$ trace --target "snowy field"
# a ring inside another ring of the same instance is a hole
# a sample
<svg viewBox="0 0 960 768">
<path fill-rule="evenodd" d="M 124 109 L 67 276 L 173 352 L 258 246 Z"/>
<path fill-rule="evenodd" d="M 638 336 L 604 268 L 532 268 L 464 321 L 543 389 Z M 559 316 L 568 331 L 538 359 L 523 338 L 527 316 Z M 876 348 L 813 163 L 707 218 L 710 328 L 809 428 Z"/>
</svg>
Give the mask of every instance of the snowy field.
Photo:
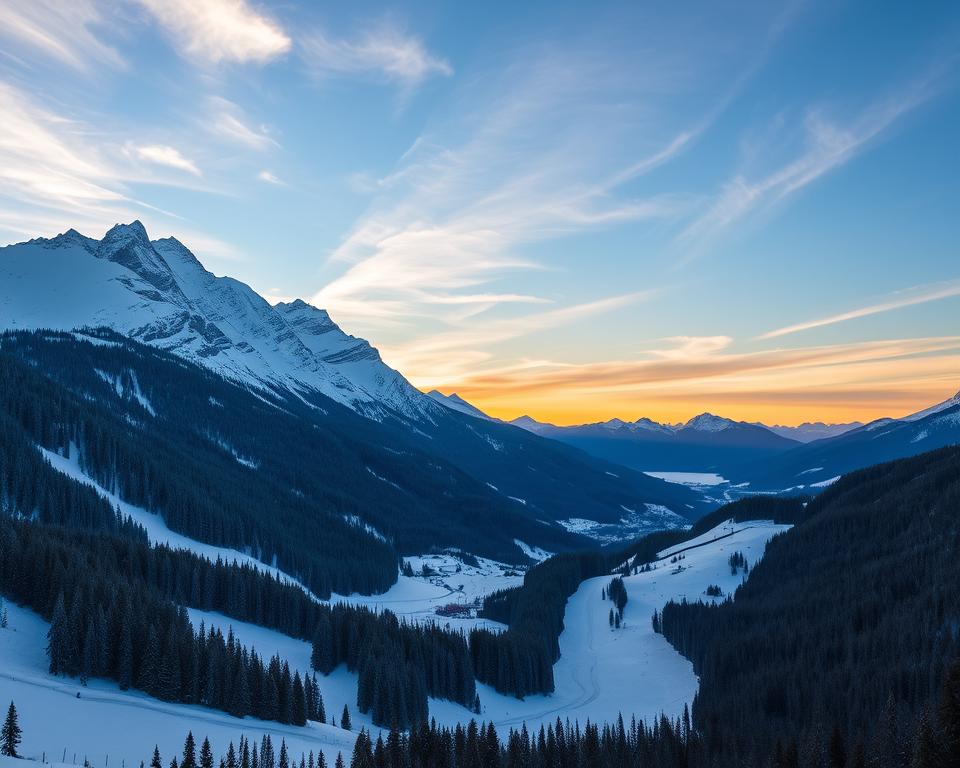
<svg viewBox="0 0 960 768">
<path fill-rule="evenodd" d="M 258 740 L 269 732 L 277 750 L 283 738 L 293 754 L 323 751 L 332 762 L 339 750 L 349 757 L 356 734 L 326 725 L 311 724 L 303 728 L 247 718 L 241 720 L 207 707 L 166 703 L 134 691 L 121 691 L 115 683 L 92 679 L 88 687 L 82 687 L 77 679 L 50 676 L 45 649 L 48 624 L 34 613 L 7 601 L 9 627 L 0 630 L 0 703 L 5 709 L 11 699 L 16 702 L 23 731 L 22 755 L 32 758 L 83 766 L 85 758 L 96 768 L 135 768 L 142 760 L 149 764 L 154 744 L 159 745 L 165 766 L 175 752 L 180 753 L 188 729 L 199 739 L 209 737 L 215 754 L 222 754 L 232 739 L 236 745 L 241 734 Z"/>
</svg>

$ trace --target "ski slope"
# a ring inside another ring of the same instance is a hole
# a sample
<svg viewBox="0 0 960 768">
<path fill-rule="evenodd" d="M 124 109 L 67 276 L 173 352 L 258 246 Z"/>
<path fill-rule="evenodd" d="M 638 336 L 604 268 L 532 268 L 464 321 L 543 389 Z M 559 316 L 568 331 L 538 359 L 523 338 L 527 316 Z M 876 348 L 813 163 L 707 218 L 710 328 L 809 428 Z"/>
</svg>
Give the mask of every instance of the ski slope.
<svg viewBox="0 0 960 768">
<path fill-rule="evenodd" d="M 277 750 L 283 738 L 292 754 L 323 751 L 331 764 L 341 750 L 348 759 L 356 736 L 355 732 L 313 723 L 303 728 L 249 718 L 239 719 L 222 712 L 197 705 L 165 703 L 134 690 L 121 691 L 115 683 L 103 680 L 91 680 L 88 687 L 81 686 L 77 679 L 51 676 L 47 671 L 46 636 L 49 626 L 38 614 L 7 601 L 9 627 L 0 630 L 0 703 L 5 709 L 11 699 L 16 703 L 24 736 L 20 753 L 29 758 L 83 765 L 85 758 L 96 768 L 136 766 L 143 760 L 148 765 L 155 744 L 159 746 L 165 766 L 173 755 L 181 752 L 186 733 L 191 730 L 199 741 L 208 736 L 216 756 L 224 753 L 231 739 L 236 745 L 241 734 L 257 740 L 269 732 Z"/>
<path fill-rule="evenodd" d="M 478 686 L 483 719 L 492 721 L 503 733 L 524 723 L 533 731 L 554 722 L 557 718 L 592 722 L 615 721 L 619 714 L 647 719 L 663 713 L 677 717 L 691 703 L 699 685 L 691 664 L 652 630 L 651 615 L 671 600 L 712 600 L 703 593 L 710 584 L 720 585 L 725 595 L 734 592 L 743 575 L 731 576 L 728 558 L 733 551 L 742 551 L 751 565 L 761 558 L 767 540 L 790 527 L 762 521 L 731 524 L 727 522 L 687 545 L 683 560 L 671 565 L 669 551 L 653 571 L 624 578 L 629 600 L 624 611 L 625 624 L 618 630 L 610 629 L 608 619 L 611 602 L 602 600 L 601 593 L 612 577 L 608 576 L 586 580 L 567 603 L 560 642 L 561 658 L 554 666 L 555 693 L 528 697 L 522 701 L 498 693 L 488 686 Z M 431 715 L 445 725 L 469 718 L 464 709 L 448 702 L 431 702 Z M 674 573 L 678 564 L 683 566 L 682 572 Z"/>
<path fill-rule="evenodd" d="M 78 462 L 78 450 L 72 447 L 69 459 L 42 447 L 36 447 L 56 470 L 81 483 L 90 486 L 124 516 L 130 518 L 146 530 L 149 541 L 152 545 L 166 545 L 173 549 L 185 549 L 214 563 L 218 558 L 225 562 L 252 565 L 284 581 L 295 584 L 311 594 L 299 581 L 275 567 L 263 563 L 247 553 L 234 549 L 207 544 L 173 531 L 168 528 L 162 516 L 125 501 L 115 493 L 106 489 L 84 473 Z"/>
</svg>

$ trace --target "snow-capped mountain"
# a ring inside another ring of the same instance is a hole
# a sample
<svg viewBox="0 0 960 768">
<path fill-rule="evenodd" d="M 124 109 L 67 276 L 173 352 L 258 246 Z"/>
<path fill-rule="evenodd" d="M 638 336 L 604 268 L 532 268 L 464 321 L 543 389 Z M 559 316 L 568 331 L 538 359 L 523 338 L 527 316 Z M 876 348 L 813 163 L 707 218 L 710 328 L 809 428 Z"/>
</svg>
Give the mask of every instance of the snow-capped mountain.
<svg viewBox="0 0 960 768">
<path fill-rule="evenodd" d="M 715 433 L 737 427 L 738 422 L 722 417 L 720 417 L 706 412 L 692 418 L 684 425 L 682 429 L 710 433 Z"/>
<path fill-rule="evenodd" d="M 151 241 L 140 221 L 115 225 L 99 242 L 72 230 L 53 238 L 40 238 L 0 249 L 0 327 L 17 329 L 48 328 L 67 330 L 86 326 L 107 326 L 127 336 L 194 361 L 228 378 L 255 388 L 281 387 L 295 391 L 319 393 L 377 420 L 393 413 L 410 418 L 430 420 L 438 407 L 382 361 L 377 351 L 366 342 L 344 333 L 325 312 L 300 301 L 273 307 L 247 285 L 228 277 L 217 277 L 205 269 L 187 247 L 173 237 Z"/>
</svg>

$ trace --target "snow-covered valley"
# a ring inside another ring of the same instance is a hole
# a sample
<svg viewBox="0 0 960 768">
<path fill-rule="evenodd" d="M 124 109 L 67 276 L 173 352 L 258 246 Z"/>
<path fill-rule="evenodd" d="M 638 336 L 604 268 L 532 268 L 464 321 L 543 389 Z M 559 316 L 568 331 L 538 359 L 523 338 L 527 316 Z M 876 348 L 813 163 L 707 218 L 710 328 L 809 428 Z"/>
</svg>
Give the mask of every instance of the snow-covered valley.
<svg viewBox="0 0 960 768">
<path fill-rule="evenodd" d="M 662 712 L 675 717 L 692 701 L 698 684 L 691 665 L 651 628 L 651 615 L 671 599 L 718 599 L 705 596 L 707 585 L 719 585 L 725 595 L 733 593 L 743 576 L 732 574 L 728 562 L 731 552 L 742 551 L 751 565 L 761 558 L 767 540 L 790 527 L 766 522 L 727 523 L 662 555 L 653 570 L 624 578 L 629 599 L 620 629 L 609 628 L 610 602 L 600 598 L 610 576 L 587 579 L 566 604 L 564 632 L 560 635 L 561 658 L 554 667 L 556 692 L 519 700 L 478 684 L 483 719 L 493 722 L 503 733 L 524 723 L 530 730 L 560 720 L 614 721 L 618 715 L 651 718 Z M 134 691 L 122 691 L 112 682 L 94 680 L 85 688 L 75 679 L 50 676 L 45 652 L 47 624 L 32 612 L 9 604 L 10 626 L 0 631 L 0 654 L 5 662 L 0 678 L 0 701 L 15 700 L 22 714 L 25 755 L 60 760 L 66 750 L 67 762 L 105 764 L 108 752 L 114 765 L 147 760 L 155 742 L 165 756 L 180 748 L 186 730 L 209 737 L 216 753 L 243 733 L 253 738 L 269 732 L 275 740 L 285 739 L 293 753 L 322 750 L 330 757 L 350 749 L 357 729 L 371 726 L 370 718 L 355 711 L 357 677 L 342 667 L 319 679 L 328 717 L 348 705 L 354 721 L 353 733 L 328 725 L 309 724 L 305 729 L 247 718 L 241 720 L 204 707 L 165 703 Z M 389 609 L 411 620 L 438 620 L 465 631 L 483 620 L 436 617 L 435 607 L 452 602 L 468 603 L 493 590 L 517 584 L 522 576 L 488 560 L 473 568 L 446 554 L 409 559 L 411 567 L 420 573 L 425 562 L 433 572 L 430 576 L 402 576 L 390 591 L 381 596 L 334 598 L 376 609 Z M 189 610 L 192 622 L 232 629 L 240 642 L 267 656 L 277 653 L 295 670 L 309 670 L 311 644 L 214 613 Z M 430 715 L 443 725 L 467 722 L 473 714 L 453 702 L 430 699 Z M 673 563 L 669 560 L 681 549 L 683 558 Z"/>
</svg>

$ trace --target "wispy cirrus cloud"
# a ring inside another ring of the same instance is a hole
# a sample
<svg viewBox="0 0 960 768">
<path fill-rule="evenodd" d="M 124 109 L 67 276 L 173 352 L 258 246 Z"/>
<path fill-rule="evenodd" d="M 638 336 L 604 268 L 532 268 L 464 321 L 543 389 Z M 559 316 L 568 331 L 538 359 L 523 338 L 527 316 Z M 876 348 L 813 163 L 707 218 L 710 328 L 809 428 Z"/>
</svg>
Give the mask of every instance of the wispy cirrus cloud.
<svg viewBox="0 0 960 768">
<path fill-rule="evenodd" d="M 750 178 L 744 174 L 738 174 L 728 181 L 706 210 L 683 230 L 678 240 L 684 246 L 697 246 L 709 242 L 723 231 L 752 212 L 778 203 L 850 161 L 864 150 L 902 118 L 926 102 L 937 93 L 939 82 L 947 67 L 942 63 L 924 76 L 889 96 L 873 103 L 851 118 L 844 120 L 830 120 L 822 109 L 809 109 L 803 122 L 804 136 L 802 147 L 791 160 L 758 177 Z"/>
<path fill-rule="evenodd" d="M 198 246 L 198 252 L 220 259 L 236 258 L 238 251 L 225 242 L 194 229 L 182 218 L 143 201 L 132 190 L 137 184 L 196 185 L 195 165 L 170 146 L 134 142 L 118 143 L 110 136 L 99 136 L 92 126 L 49 109 L 29 94 L 0 81 L 0 211 L 0 241 L 10 242 L 40 235 L 52 235 L 72 227 L 97 236 L 115 223 L 141 217 L 154 235 L 175 234 Z M 164 167 L 187 172 L 187 180 L 183 173 L 163 174 Z"/>
<path fill-rule="evenodd" d="M 428 338 L 385 349 L 384 353 L 392 364 L 400 366 L 418 386 L 428 387 L 444 383 L 446 378 L 468 376 L 479 362 L 487 360 L 490 356 L 482 350 L 494 344 L 544 331 L 566 326 L 591 317 L 608 313 L 648 299 L 655 295 L 655 291 L 640 291 L 527 314 L 520 320 L 509 318 L 488 321 L 434 334 Z M 517 297 L 521 301 L 527 301 L 532 297 Z M 441 360 L 442 370 L 438 370 L 436 363 Z"/>
<path fill-rule="evenodd" d="M 262 170 L 257 174 L 257 178 L 261 181 L 276 186 L 282 186 L 286 184 L 281 179 L 271 172 L 267 170 Z"/>
<path fill-rule="evenodd" d="M 278 142 L 271 136 L 267 126 L 252 126 L 240 106 L 229 100 L 218 96 L 209 98 L 210 112 L 205 119 L 205 124 L 209 131 L 217 137 L 254 150 L 260 151 L 279 147 Z"/>
<path fill-rule="evenodd" d="M 0 38 L 25 51 L 36 52 L 79 70 L 87 69 L 91 61 L 119 67 L 124 66 L 124 60 L 114 48 L 104 43 L 94 31 L 108 23 L 99 4 L 90 0 L 72 0 L 66 3 L 59 0 L 5 0 L 0 5 Z"/>
<path fill-rule="evenodd" d="M 292 48 L 292 40 L 278 22 L 245 0 L 204 0 L 200 3 L 193 0 L 137 0 L 167 32 L 177 49 L 190 58 L 207 63 L 265 63 L 286 53 Z"/>
<path fill-rule="evenodd" d="M 760 335 L 757 339 L 764 340 L 775 338 L 900 309 L 927 303 L 960 296 L 960 280 L 953 280 L 926 286 L 917 286 L 897 293 L 882 301 L 837 314 L 782 327 Z"/>
<path fill-rule="evenodd" d="M 384 22 L 367 29 L 352 39 L 336 39 L 321 31 L 305 35 L 299 42 L 300 52 L 310 70 L 320 77 L 335 75 L 362 75 L 378 77 L 410 88 L 418 85 L 430 76 L 452 76 L 453 68 L 446 60 L 429 52 L 420 39 Z"/>
<path fill-rule="evenodd" d="M 172 168 L 186 172 L 196 176 L 202 176 L 201 171 L 193 161 L 187 158 L 176 148 L 166 145 L 155 145 L 133 146 L 133 152 L 141 159 L 151 163 Z"/>
</svg>

